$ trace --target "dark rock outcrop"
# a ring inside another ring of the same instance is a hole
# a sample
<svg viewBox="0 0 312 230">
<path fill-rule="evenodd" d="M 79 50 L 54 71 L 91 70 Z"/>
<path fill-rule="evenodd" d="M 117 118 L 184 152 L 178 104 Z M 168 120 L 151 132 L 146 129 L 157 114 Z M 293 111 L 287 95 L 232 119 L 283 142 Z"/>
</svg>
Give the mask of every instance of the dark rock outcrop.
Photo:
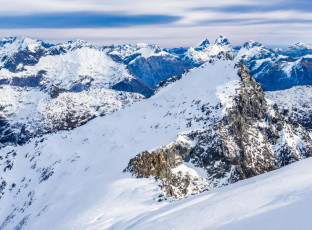
<svg viewBox="0 0 312 230">
<path fill-rule="evenodd" d="M 185 143 L 181 142 L 176 142 L 170 145 L 162 147 L 154 151 L 149 152 L 145 151 L 134 158 L 130 160 L 128 167 L 124 171 L 132 172 L 137 178 L 147 178 L 151 176 L 155 178 L 159 183 L 160 188 L 162 189 L 167 197 L 172 197 L 175 199 L 180 199 L 186 197 L 187 195 L 191 195 L 203 192 L 209 190 L 209 186 L 206 180 L 197 175 L 195 176 L 184 170 L 173 170 L 178 168 L 179 166 L 183 165 L 183 159 L 189 155 L 191 149 L 189 145 Z"/>
</svg>

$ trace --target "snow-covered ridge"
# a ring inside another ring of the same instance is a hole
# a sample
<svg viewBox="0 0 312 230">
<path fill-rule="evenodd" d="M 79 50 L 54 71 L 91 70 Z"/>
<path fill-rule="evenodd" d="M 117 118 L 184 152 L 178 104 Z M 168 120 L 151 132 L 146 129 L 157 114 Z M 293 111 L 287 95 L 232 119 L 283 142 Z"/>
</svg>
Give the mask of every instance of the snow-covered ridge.
<svg viewBox="0 0 312 230">
<path fill-rule="evenodd" d="M 70 130 L 80 126 L 92 119 L 98 116 L 102 116 L 110 114 L 134 102 L 145 98 L 141 94 L 118 91 L 102 88 L 101 87 L 88 89 L 87 91 L 82 91 L 78 93 L 72 92 L 62 92 L 58 95 L 53 97 L 48 93 L 36 88 L 11 86 L 5 85 L 0 87 L 1 94 L 0 103 L 1 107 L 0 114 L 1 123 L 0 134 L 0 148 L 10 144 L 23 144 L 31 138 L 45 134 L 62 130 Z"/>
<path fill-rule="evenodd" d="M 56 85 L 67 90 L 73 87 L 76 82 L 80 82 L 81 78 L 87 76 L 91 77 L 93 82 L 92 85 L 97 87 L 110 88 L 117 83 L 122 81 L 125 79 L 129 79 L 133 78 L 126 69 L 126 67 L 115 62 L 104 53 L 98 50 L 85 47 L 56 56 L 52 55 L 42 57 L 35 66 L 25 66 L 23 71 L 14 74 L 6 69 L 0 69 L 0 79 L 6 79 L 11 82 L 13 78 L 24 78 L 28 76 L 36 76 L 40 70 L 46 72 L 40 82 L 44 87 L 49 88 L 53 85 Z"/>
<path fill-rule="evenodd" d="M 234 62 L 218 62 L 212 66 L 215 74 L 205 68 L 197 69 L 181 80 L 162 89 L 154 96 L 149 99 L 138 102 L 109 116 L 98 118 L 70 132 L 63 132 L 35 139 L 23 146 L 7 147 L 1 150 L 1 156 L 9 155 L 1 165 L 1 171 L 6 168 L 2 178 L 2 193 L 0 203 L 0 226 L 8 229 L 17 225 L 21 222 L 30 229 L 43 228 L 63 229 L 76 227 L 85 228 L 92 225 L 102 228 L 109 226 L 117 220 L 122 220 L 124 216 L 131 217 L 136 213 L 133 209 L 130 214 L 127 210 L 119 212 L 120 208 L 129 202 L 136 204 L 136 210 L 141 211 L 146 208 L 146 203 L 157 205 L 157 201 L 152 200 L 162 193 L 157 189 L 157 184 L 151 180 L 142 180 L 132 179 L 129 174 L 124 174 L 123 170 L 131 158 L 144 149 L 151 149 L 175 141 L 179 132 L 196 129 L 204 126 L 204 121 L 196 123 L 187 128 L 186 124 L 200 111 L 200 107 L 194 105 L 194 99 L 202 98 L 204 104 L 209 102 L 213 105 L 219 103 L 216 88 L 210 88 L 212 78 L 218 73 L 222 74 L 214 84 L 221 87 L 225 82 L 239 83 L 239 78 L 234 70 Z M 209 90 L 196 90 L 199 82 Z M 59 213 L 60 209 L 73 210 L 65 213 Z M 104 212 L 109 205 L 114 211 Z M 221 111 L 216 111 L 215 117 L 222 115 Z M 115 199 L 121 194 L 129 194 L 119 199 Z M 102 219 L 106 221 L 112 218 L 116 220 L 102 223 Z M 119 218 L 115 218 L 116 213 L 122 214 Z M 225 72 L 222 71 L 226 65 Z M 27 205 L 23 206 L 26 200 Z"/>
</svg>

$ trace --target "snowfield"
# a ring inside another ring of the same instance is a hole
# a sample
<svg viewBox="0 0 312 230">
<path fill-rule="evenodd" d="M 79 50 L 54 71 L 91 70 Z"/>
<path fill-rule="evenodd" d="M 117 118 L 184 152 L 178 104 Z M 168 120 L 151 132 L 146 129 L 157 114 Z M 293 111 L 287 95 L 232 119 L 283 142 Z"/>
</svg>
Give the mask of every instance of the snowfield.
<svg viewBox="0 0 312 230">
<path fill-rule="evenodd" d="M 312 229 L 311 209 L 312 199 L 312 159 L 310 158 L 290 165 L 278 170 L 271 172 L 221 188 L 185 199 L 181 201 L 169 203 L 169 204 L 156 210 L 151 210 L 125 222 L 117 223 L 108 229 L 170 229 L 178 230 L 182 229 L 193 230 L 205 229 L 214 230 L 265 230 L 291 230 L 295 229 L 306 230 Z"/>
</svg>

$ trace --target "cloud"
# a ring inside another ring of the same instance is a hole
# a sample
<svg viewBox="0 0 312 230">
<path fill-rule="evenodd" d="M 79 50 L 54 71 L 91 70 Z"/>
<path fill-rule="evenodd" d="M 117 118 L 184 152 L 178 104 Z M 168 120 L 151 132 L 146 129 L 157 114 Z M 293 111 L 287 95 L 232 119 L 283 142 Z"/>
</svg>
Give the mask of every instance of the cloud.
<svg viewBox="0 0 312 230">
<path fill-rule="evenodd" d="M 192 10 L 199 11 L 221 12 L 226 13 L 250 13 L 280 11 L 287 11 L 308 12 L 312 12 L 312 1 L 310 0 L 300 0 L 292 1 L 294 0 L 273 1 L 264 0 L 260 2 L 258 0 L 257 2 L 249 1 L 254 4 L 231 4 L 219 6 L 215 6 L 199 7 L 192 8 Z"/>
<path fill-rule="evenodd" d="M 4 16 L 0 16 L 0 29 L 31 28 L 90 28 L 113 27 L 126 27 L 142 25 L 162 24 L 167 23 L 171 23 L 179 20 L 181 17 L 177 16 L 163 15 L 135 15 L 115 14 L 111 13 L 89 12 L 68 12 L 64 13 L 58 13 L 38 14 L 26 15 Z"/>
<path fill-rule="evenodd" d="M 258 25 L 277 24 L 312 24 L 312 19 L 271 19 L 251 18 L 239 19 L 236 18 L 232 19 L 225 19 L 205 20 L 197 24 L 203 25 L 205 25 L 209 24 L 210 26 L 214 25 L 218 26 L 219 25 L 243 25 L 241 26 L 250 25 Z"/>
<path fill-rule="evenodd" d="M 183 46 L 192 45 L 207 37 L 212 40 L 220 34 L 227 35 L 235 45 L 239 45 L 250 39 L 256 40 L 268 45 L 284 45 L 300 41 L 312 43 L 312 0 L 306 0 L 221 0 L 215 1 L 199 0 L 193 1 L 185 0 L 61 0 L 0 0 L 0 35 L 5 36 L 28 36 L 41 38 L 51 42 L 69 40 L 79 38 L 87 40 L 97 44 L 118 43 L 128 43 L 145 42 L 158 43 L 162 46 Z"/>
</svg>

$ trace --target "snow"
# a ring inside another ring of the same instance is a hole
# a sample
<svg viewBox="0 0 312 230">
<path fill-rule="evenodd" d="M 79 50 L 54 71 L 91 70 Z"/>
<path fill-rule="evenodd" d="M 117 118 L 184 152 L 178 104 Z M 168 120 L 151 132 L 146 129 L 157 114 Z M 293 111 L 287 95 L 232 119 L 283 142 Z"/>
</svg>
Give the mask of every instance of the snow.
<svg viewBox="0 0 312 230">
<path fill-rule="evenodd" d="M 299 42 L 295 44 L 294 47 L 294 48 L 301 49 L 312 49 L 312 45 L 311 44 L 307 44 L 302 42 Z"/>
<path fill-rule="evenodd" d="M 221 108 L 212 111 L 209 116 L 218 120 L 224 116 L 225 108 L 230 108 L 232 104 L 232 97 L 240 87 L 240 81 L 234 61 L 216 58 L 196 69 L 192 69 L 179 80 L 158 91 L 156 95 L 146 100 L 139 101 L 130 106 L 104 117 L 99 117 L 72 131 L 60 132 L 36 138 L 22 146 L 8 146 L 0 150 L 0 156 L 6 156 L 0 162 L 1 178 L 5 179 L 7 185 L 0 203 L 0 229 L 13 229 L 20 223 L 25 223 L 24 229 L 144 229 L 282 229 L 293 229 L 295 223 L 298 229 L 306 229 L 312 224 L 309 218 L 312 188 L 311 158 L 280 170 L 195 196 L 190 196 L 182 201 L 171 201 L 157 202 L 157 198 L 162 195 L 157 183 L 153 178 L 141 179 L 132 178 L 129 173 L 123 173 L 130 159 L 143 151 L 157 148 L 179 140 L 191 144 L 183 135 L 188 132 L 209 127 L 205 121 L 196 121 L 196 117 L 203 117 L 202 105 L 216 106 L 221 104 Z M 68 87 L 75 80 L 65 68 L 69 64 L 76 73 L 85 74 L 89 72 L 106 71 L 94 65 L 93 62 L 106 60 L 105 55 L 97 51 L 82 48 L 65 54 L 64 76 L 49 75 L 45 78 L 55 83 L 69 73 L 69 80 L 60 81 L 63 87 Z M 204 176 L 204 172 L 190 163 L 186 163 L 173 170 L 177 173 L 187 173 L 195 177 Z M 75 108 L 79 105 L 93 108 L 92 103 L 86 104 L 90 100 L 104 100 L 107 96 L 101 97 L 84 95 L 85 101 L 75 94 L 70 94 L 73 99 Z M 58 96 L 59 100 L 52 105 L 58 115 L 58 107 L 68 105 L 64 98 Z M 54 64 L 50 64 L 45 57 L 40 60 L 40 65 L 46 68 L 52 68 Z M 96 93 L 103 89 L 91 88 L 86 94 Z M 13 162 L 12 170 L 6 168 L 7 162 Z M 77 58 L 84 66 L 76 66 Z M 103 81 L 99 72 L 96 80 Z M 92 59 L 92 63 L 87 60 L 86 55 Z M 120 66 L 120 70 L 123 74 L 124 68 Z M 114 98 L 107 100 L 114 102 Z M 188 126 L 190 120 L 192 125 Z"/>
<path fill-rule="evenodd" d="M 306 113 L 311 113 L 312 109 L 311 105 L 310 104 L 312 100 L 312 87 L 308 85 L 304 86 L 295 86 L 289 89 L 277 91 L 268 91 L 267 90 L 266 95 L 268 98 L 279 106 L 279 109 L 287 109 L 291 112 L 302 111 Z M 292 110 L 295 109 L 295 111 Z"/>
<path fill-rule="evenodd" d="M 286 62 L 282 65 L 282 69 L 290 79 L 291 75 L 292 77 L 292 72 L 298 65 L 302 60 L 302 58 L 299 58 L 299 59 L 293 62 Z"/>
<path fill-rule="evenodd" d="M 80 122 L 86 122 L 83 117 L 88 118 L 110 114 L 124 107 L 125 105 L 144 98 L 142 95 L 134 93 L 123 92 L 102 88 L 92 88 L 88 90 L 77 93 L 73 92 L 64 92 L 55 98 L 51 98 L 49 94 L 38 89 L 39 88 L 21 87 L 5 85 L 0 86 L 2 97 L 0 97 L 0 104 L 1 108 L 0 115 L 3 119 L 7 119 L 13 132 L 20 133 L 21 125 L 23 124 L 26 131 L 36 134 L 45 130 L 53 130 L 60 123 L 68 121 L 67 118 L 71 113 L 71 121 L 77 120 L 77 117 L 80 118 Z"/>
<path fill-rule="evenodd" d="M 35 66 L 25 66 L 26 70 L 18 73 L 13 73 L 5 69 L 0 69 L 0 78 L 9 79 L 15 77 L 36 76 L 39 70 L 47 71 L 42 80 L 41 84 L 45 85 L 49 88 L 53 84 L 68 90 L 78 81 L 82 78 L 88 76 L 94 79 L 93 85 L 102 86 L 100 87 L 108 88 L 125 79 L 130 79 L 134 78 L 128 71 L 125 65 L 114 61 L 103 51 L 94 48 L 86 47 L 81 47 L 83 48 L 71 50 L 62 55 L 49 55 L 41 58 Z"/>
<path fill-rule="evenodd" d="M 33 52 L 37 50 L 36 49 L 42 45 L 42 41 L 37 40 L 29 38 L 19 37 L 20 38 L 13 37 L 9 37 L 11 38 L 3 38 L 0 42 L 0 58 L 4 57 L 4 56 L 12 54 L 20 50 L 28 48 L 29 50 Z"/>
<path fill-rule="evenodd" d="M 234 56 L 235 53 L 234 50 L 225 37 L 221 35 L 215 42 L 215 44 L 209 44 L 209 40 L 205 40 L 194 47 L 190 47 L 185 54 L 183 58 L 183 59 L 187 61 L 191 61 L 194 64 L 199 65 L 210 60 L 211 59 L 215 57 L 221 52 L 229 53 L 230 55 Z M 200 46 L 203 42 L 204 44 L 205 45 L 201 46 Z"/>
<path fill-rule="evenodd" d="M 109 47 L 104 48 L 109 55 L 114 55 L 118 56 L 123 60 L 127 60 L 127 59 L 131 60 L 128 64 L 134 63 L 137 59 L 142 58 L 148 59 L 149 57 L 158 56 L 169 56 L 176 57 L 171 54 L 163 50 L 158 46 L 154 44 L 138 43 L 140 44 L 138 44 L 134 46 L 129 45 L 125 45 L 119 46 L 120 45 Z"/>
<path fill-rule="evenodd" d="M 235 58 L 237 61 L 241 60 L 246 61 L 250 61 L 255 58 L 260 59 L 268 60 L 268 56 L 271 59 L 275 57 L 274 53 L 267 48 L 265 47 L 261 44 L 251 40 L 243 45 L 239 50 Z"/>
<path fill-rule="evenodd" d="M 310 214 L 312 199 L 312 159 L 306 159 L 281 169 L 258 176 L 247 180 L 241 181 L 223 188 L 208 192 L 177 202 L 171 203 L 158 209 L 144 213 L 135 218 L 111 227 L 110 229 L 194 229 L 242 230 L 246 229 L 260 230 L 265 229 L 276 230 L 283 229 L 287 230 L 296 229 L 311 229 L 312 225 Z"/>
</svg>

